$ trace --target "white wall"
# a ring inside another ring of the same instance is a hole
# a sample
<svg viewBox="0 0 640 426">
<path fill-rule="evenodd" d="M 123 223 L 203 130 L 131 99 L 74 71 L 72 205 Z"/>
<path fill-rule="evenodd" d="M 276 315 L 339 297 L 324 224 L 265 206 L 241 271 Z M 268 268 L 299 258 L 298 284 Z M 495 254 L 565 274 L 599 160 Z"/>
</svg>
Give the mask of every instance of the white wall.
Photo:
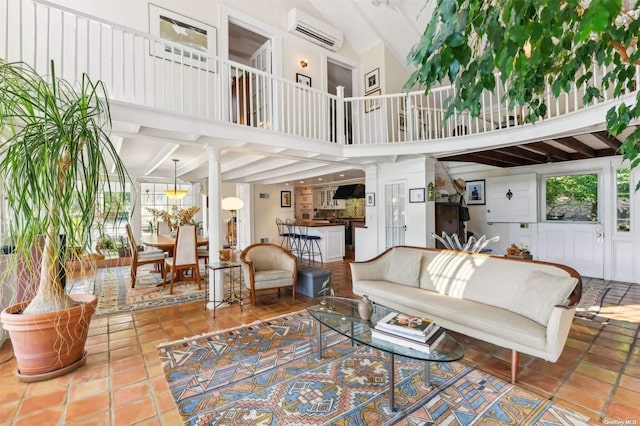
<svg viewBox="0 0 640 426">
<path fill-rule="evenodd" d="M 498 175 L 514 175 L 535 172 L 538 176 L 538 200 L 544 200 L 541 183 L 545 175 L 563 173 L 586 172 L 597 172 L 600 176 L 601 187 L 599 213 L 604 233 L 604 278 L 625 281 L 640 281 L 640 269 L 635 265 L 640 249 L 640 192 L 633 192 L 631 198 L 631 232 L 617 232 L 615 228 L 616 213 L 615 196 L 615 169 L 629 167 L 619 156 L 539 165 L 489 170 L 475 171 L 467 164 L 448 163 L 449 170 L 453 178 L 461 178 L 466 180 L 483 179 Z M 471 219 L 468 223 L 468 229 L 478 235 L 486 235 L 487 237 L 500 236 L 500 241 L 489 246 L 495 254 L 502 255 L 511 243 L 524 243 L 528 245 L 535 259 L 541 243 L 538 233 L 540 224 L 534 223 L 524 227 L 516 223 L 486 223 L 486 205 L 476 206 L 469 206 Z M 634 171 L 631 176 L 631 186 L 633 189 L 640 178 L 639 172 Z M 538 217 L 545 218 L 541 212 Z"/>
<path fill-rule="evenodd" d="M 267 238 L 269 243 L 279 244 L 279 240 L 278 231 L 275 222 L 276 217 L 284 220 L 295 216 L 295 211 L 293 206 L 294 198 L 294 192 L 293 187 L 284 185 L 254 185 L 253 198 L 253 203 L 254 207 L 253 214 L 253 222 L 254 238 L 252 243 L 260 242 L 261 238 Z M 292 195 L 292 207 L 288 208 L 280 208 L 280 191 L 291 191 Z M 260 194 L 265 194 L 269 198 L 260 198 Z"/>
</svg>

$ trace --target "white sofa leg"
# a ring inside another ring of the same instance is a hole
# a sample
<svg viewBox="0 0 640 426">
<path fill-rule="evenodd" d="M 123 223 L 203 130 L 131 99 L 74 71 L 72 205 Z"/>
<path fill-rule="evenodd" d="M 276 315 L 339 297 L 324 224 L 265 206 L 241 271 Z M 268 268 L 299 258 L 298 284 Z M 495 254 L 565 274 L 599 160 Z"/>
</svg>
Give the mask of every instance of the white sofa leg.
<svg viewBox="0 0 640 426">
<path fill-rule="evenodd" d="M 512 350 L 511 365 L 511 383 L 515 384 L 516 382 L 519 358 L 519 352 Z"/>
</svg>

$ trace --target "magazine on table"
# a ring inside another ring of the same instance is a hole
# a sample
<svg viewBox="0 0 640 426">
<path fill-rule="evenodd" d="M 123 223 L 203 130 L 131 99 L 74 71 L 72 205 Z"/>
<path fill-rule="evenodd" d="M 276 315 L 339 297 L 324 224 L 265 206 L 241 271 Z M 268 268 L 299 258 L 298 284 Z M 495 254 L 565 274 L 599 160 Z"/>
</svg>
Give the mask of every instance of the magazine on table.
<svg viewBox="0 0 640 426">
<path fill-rule="evenodd" d="M 424 343 L 418 342 L 414 340 L 402 337 L 396 334 L 390 333 L 377 329 L 372 329 L 371 332 L 372 338 L 392 343 L 410 348 L 427 354 L 434 350 L 445 337 L 445 332 L 443 328 L 438 327 L 435 333 Z"/>
<path fill-rule="evenodd" d="M 404 336 L 412 336 L 424 342 L 436 327 L 435 323 L 427 319 L 396 312 L 391 312 L 375 324 L 375 329 L 386 331 L 393 333 L 398 333 Z"/>
</svg>

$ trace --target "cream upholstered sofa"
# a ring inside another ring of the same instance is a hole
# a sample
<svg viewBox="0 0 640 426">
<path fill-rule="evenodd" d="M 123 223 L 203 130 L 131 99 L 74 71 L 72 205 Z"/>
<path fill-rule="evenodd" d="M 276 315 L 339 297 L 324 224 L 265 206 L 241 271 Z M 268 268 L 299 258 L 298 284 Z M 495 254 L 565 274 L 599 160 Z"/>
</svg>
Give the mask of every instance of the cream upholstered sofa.
<svg viewBox="0 0 640 426">
<path fill-rule="evenodd" d="M 256 291 L 292 287 L 292 296 L 294 300 L 296 293 L 297 269 L 297 262 L 296 257 L 289 252 L 278 245 L 267 243 L 259 243 L 248 246 L 244 249 L 240 256 L 245 284 L 250 290 L 252 303 L 256 305 Z"/>
<path fill-rule="evenodd" d="M 581 296 L 581 278 L 575 270 L 562 265 L 446 250 L 400 246 L 390 248 L 371 260 L 351 263 L 353 293 L 368 296 L 372 301 L 409 314 L 429 317 L 447 329 L 512 350 L 511 380 L 515 383 L 520 352 L 554 362 L 558 359 L 564 347 L 575 311 Z"/>
</svg>

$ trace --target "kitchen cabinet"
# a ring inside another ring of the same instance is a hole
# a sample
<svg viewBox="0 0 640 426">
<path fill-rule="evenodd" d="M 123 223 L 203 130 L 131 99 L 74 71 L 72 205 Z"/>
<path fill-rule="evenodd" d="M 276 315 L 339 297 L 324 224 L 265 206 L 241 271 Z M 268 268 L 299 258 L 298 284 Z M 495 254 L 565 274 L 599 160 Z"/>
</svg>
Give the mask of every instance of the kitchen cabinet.
<svg viewBox="0 0 640 426">
<path fill-rule="evenodd" d="M 295 189 L 295 204 L 296 218 L 303 220 L 307 220 L 313 217 L 314 202 L 313 197 L 313 189 L 310 187 L 300 187 Z"/>
<path fill-rule="evenodd" d="M 529 174 L 513 175 L 490 178 L 486 178 L 486 222 L 494 222 L 531 223 L 537 222 L 537 176 L 534 172 Z"/>
<path fill-rule="evenodd" d="M 317 209 L 325 210 L 342 209 L 346 209 L 346 200 L 334 200 L 333 197 L 336 191 L 337 187 L 328 187 L 324 188 L 320 188 L 316 189 L 314 199 L 314 204 Z"/>
</svg>

